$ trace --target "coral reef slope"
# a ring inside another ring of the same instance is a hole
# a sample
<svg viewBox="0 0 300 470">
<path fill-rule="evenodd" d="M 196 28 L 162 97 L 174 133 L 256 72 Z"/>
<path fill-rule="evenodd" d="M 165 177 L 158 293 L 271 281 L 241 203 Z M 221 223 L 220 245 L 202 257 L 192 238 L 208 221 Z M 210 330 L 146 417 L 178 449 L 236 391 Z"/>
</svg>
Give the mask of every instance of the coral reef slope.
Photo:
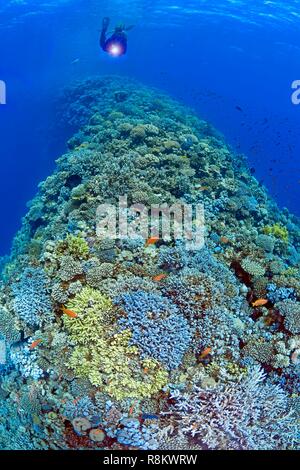
<svg viewBox="0 0 300 470">
<path fill-rule="evenodd" d="M 74 131 L 66 153 L 58 159 L 54 173 L 41 183 L 36 197 L 28 204 L 28 211 L 14 240 L 11 255 L 1 266 L 0 307 L 0 399 L 0 449 L 240 449 L 297 449 L 299 445 L 300 258 L 300 223 L 287 209 L 281 210 L 251 173 L 243 156 L 235 154 L 218 132 L 188 109 L 162 93 L 123 77 L 99 77 L 75 84 L 64 92 L 60 114 L 61 126 L 71 126 Z M 202 207 L 205 219 L 205 245 L 192 249 L 184 238 L 176 237 L 176 226 L 169 237 L 152 236 L 153 225 L 141 224 L 141 208 L 159 207 Z M 119 228 L 121 213 L 135 230 L 114 236 L 113 220 Z M 110 207 L 106 237 L 98 228 L 106 226 L 98 207 Z M 127 204 L 115 219 L 114 209 L 125 195 Z"/>
</svg>

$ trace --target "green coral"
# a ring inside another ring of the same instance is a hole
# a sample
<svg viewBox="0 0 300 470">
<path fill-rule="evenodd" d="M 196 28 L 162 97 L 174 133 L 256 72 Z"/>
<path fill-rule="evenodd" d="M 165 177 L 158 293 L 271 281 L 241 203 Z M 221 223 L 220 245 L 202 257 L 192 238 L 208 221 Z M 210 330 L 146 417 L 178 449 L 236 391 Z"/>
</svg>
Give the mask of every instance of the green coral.
<svg viewBox="0 0 300 470">
<path fill-rule="evenodd" d="M 87 243 L 82 237 L 69 234 L 68 234 L 65 240 L 58 243 L 57 249 L 58 253 L 62 253 L 81 259 L 85 259 L 88 257 L 89 253 L 89 247 Z"/>
<path fill-rule="evenodd" d="M 285 243 L 288 243 L 289 237 L 289 233 L 286 227 L 278 223 L 276 223 L 271 226 L 265 226 L 263 230 L 264 234 L 268 235 L 272 235 L 276 238 L 281 240 Z"/>
<path fill-rule="evenodd" d="M 67 364 L 75 373 L 79 377 L 88 378 L 92 385 L 98 387 L 104 392 L 118 400 L 126 398 L 147 398 L 160 391 L 168 383 L 168 374 L 158 362 L 152 359 L 141 360 L 138 348 L 130 345 L 131 333 L 129 329 L 117 334 L 115 327 L 113 306 L 111 300 L 94 289 L 87 287 L 68 304 L 68 308 L 74 310 L 78 316 L 77 318 L 70 318 L 66 316 L 64 320 L 65 325 L 71 339 L 75 345 Z"/>
<path fill-rule="evenodd" d="M 97 341 L 98 337 L 102 337 L 104 330 L 112 327 L 112 323 L 114 319 L 114 315 L 112 303 L 110 299 L 91 287 L 86 287 L 68 303 L 67 308 L 75 312 L 79 316 L 75 319 L 64 316 L 64 323 L 68 331 L 71 338 L 75 343 L 87 346 Z"/>
</svg>

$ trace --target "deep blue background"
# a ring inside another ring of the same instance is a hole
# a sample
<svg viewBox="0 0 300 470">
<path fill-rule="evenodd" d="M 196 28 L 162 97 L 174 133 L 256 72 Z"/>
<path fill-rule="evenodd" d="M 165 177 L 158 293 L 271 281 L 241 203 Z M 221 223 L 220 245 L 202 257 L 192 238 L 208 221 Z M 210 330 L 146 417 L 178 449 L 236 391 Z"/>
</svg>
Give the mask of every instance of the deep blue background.
<svg viewBox="0 0 300 470">
<path fill-rule="evenodd" d="M 0 255 L 8 252 L 12 237 L 20 224 L 20 219 L 26 210 L 26 203 L 35 193 L 38 182 L 47 176 L 54 167 L 54 161 L 64 150 L 65 135 L 59 134 L 55 126 L 54 104 L 62 88 L 73 80 L 97 74 L 113 73 L 131 76 L 147 84 L 162 88 L 195 109 L 200 116 L 212 122 L 238 151 L 246 153 L 258 179 L 264 182 L 279 204 L 300 215 L 298 200 L 300 193 L 300 107 L 291 104 L 291 83 L 300 77 L 300 38 L 299 17 L 296 16 L 298 1 L 279 2 L 268 10 L 263 1 L 252 0 L 252 10 L 246 8 L 248 2 L 174 0 L 150 1 L 142 0 L 78 1 L 54 2 L 51 9 L 40 12 L 40 2 L 29 2 L 9 9 L 0 1 L 0 79 L 7 82 L 7 106 L 0 106 L 0 154 L 1 158 L 0 201 L 1 226 L 0 237 Z M 102 17 L 108 13 L 114 22 L 121 20 L 137 25 L 130 33 L 128 56 L 121 59 L 113 59 L 101 53 L 97 42 Z"/>
</svg>

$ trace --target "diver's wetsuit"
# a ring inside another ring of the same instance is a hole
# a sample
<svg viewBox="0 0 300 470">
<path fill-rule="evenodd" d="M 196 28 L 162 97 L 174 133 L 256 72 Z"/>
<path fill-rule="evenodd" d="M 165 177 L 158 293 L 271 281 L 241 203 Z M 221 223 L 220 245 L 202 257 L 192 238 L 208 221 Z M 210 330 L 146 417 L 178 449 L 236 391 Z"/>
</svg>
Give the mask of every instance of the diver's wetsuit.
<svg viewBox="0 0 300 470">
<path fill-rule="evenodd" d="M 118 55 L 122 55 L 126 54 L 127 50 L 127 37 L 124 31 L 119 30 L 121 31 L 116 30 L 112 35 L 111 37 L 107 39 L 106 37 L 107 33 L 107 27 L 103 27 L 100 38 L 100 45 L 102 49 L 106 52 L 110 52 L 111 48 L 114 47 L 119 47 L 121 53 Z"/>
</svg>

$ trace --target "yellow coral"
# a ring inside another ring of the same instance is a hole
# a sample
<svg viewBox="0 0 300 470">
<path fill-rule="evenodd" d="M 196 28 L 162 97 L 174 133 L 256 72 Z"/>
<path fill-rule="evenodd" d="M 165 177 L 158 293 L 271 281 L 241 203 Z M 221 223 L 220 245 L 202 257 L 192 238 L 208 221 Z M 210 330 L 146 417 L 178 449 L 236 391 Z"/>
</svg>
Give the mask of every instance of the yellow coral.
<svg viewBox="0 0 300 470">
<path fill-rule="evenodd" d="M 116 332 L 116 323 L 112 320 L 114 316 L 112 301 L 93 288 L 86 287 L 69 303 L 68 307 L 76 312 L 79 317 L 75 318 L 64 317 L 64 323 L 71 339 L 74 343 L 75 347 L 67 363 L 68 367 L 74 370 L 77 375 L 88 378 L 92 384 L 111 396 L 118 400 L 126 398 L 143 398 L 150 397 L 161 390 L 168 383 L 168 374 L 158 361 L 151 359 L 141 359 L 138 348 L 130 345 L 131 333 L 128 329 L 120 333 Z"/>
<path fill-rule="evenodd" d="M 87 242 L 81 237 L 68 234 L 65 240 L 58 242 L 56 249 L 58 254 L 67 254 L 75 257 L 81 259 L 86 259 L 89 254 L 89 248 Z"/>
<path fill-rule="evenodd" d="M 267 235 L 273 235 L 274 237 L 279 239 L 286 243 L 288 243 L 289 234 L 287 228 L 282 225 L 278 223 L 276 223 L 271 226 L 265 226 L 263 230 L 263 232 Z"/>
</svg>

